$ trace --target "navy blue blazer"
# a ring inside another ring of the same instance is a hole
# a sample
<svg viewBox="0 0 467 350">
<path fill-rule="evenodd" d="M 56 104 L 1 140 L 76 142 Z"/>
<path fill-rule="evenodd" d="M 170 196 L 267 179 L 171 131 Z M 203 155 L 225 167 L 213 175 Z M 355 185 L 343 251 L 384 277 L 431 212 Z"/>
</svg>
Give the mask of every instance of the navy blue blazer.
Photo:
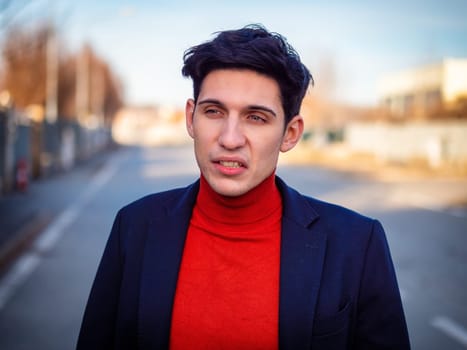
<svg viewBox="0 0 467 350">
<path fill-rule="evenodd" d="M 279 339 L 280 349 L 409 349 L 408 334 L 395 273 L 384 231 L 379 222 L 338 206 L 304 196 L 288 186 L 280 179 L 276 178 L 283 200 L 280 276 Z M 172 309 L 186 234 L 199 186 L 199 181 L 190 186 L 147 196 L 125 207 L 118 212 L 97 273 L 86 308 L 76 349 L 168 349 Z"/>
</svg>

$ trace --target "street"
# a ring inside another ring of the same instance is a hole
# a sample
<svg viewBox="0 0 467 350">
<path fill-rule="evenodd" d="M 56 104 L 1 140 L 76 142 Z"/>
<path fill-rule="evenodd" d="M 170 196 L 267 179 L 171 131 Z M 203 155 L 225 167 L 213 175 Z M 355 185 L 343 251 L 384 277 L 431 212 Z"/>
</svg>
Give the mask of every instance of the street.
<svg viewBox="0 0 467 350">
<path fill-rule="evenodd" d="M 0 278 L 0 349 L 10 350 L 35 349 L 74 349 L 83 312 L 93 278 L 116 212 L 122 206 L 146 194 L 189 184 L 199 175 L 191 147 L 157 148 L 123 148 L 111 153 L 98 166 L 81 168 L 76 174 L 66 174 L 36 185 L 49 190 L 47 198 L 34 198 L 43 202 L 40 210 L 30 218 L 43 228 L 29 249 L 23 252 Z M 467 349 L 467 211 L 465 207 L 451 205 L 452 199 L 466 192 L 467 180 L 378 181 L 362 175 L 303 165 L 289 165 L 283 162 L 277 170 L 279 176 L 303 193 L 349 207 L 380 220 L 385 228 L 397 271 L 413 349 Z"/>
</svg>

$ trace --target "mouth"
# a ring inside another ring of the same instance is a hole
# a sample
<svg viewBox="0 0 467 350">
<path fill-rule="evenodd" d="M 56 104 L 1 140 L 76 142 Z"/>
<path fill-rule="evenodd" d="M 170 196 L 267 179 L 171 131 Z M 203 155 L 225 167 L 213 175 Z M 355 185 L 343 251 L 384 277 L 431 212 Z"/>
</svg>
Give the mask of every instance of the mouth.
<svg viewBox="0 0 467 350">
<path fill-rule="evenodd" d="M 212 160 L 216 167 L 218 171 L 225 175 L 238 175 L 244 172 L 248 167 L 246 162 L 242 158 L 238 157 L 219 157 Z"/>
<path fill-rule="evenodd" d="M 240 162 L 236 161 L 224 161 L 220 160 L 222 161 L 218 161 L 218 165 L 219 164 L 225 167 L 230 168 L 238 168 L 245 167 Z"/>
</svg>

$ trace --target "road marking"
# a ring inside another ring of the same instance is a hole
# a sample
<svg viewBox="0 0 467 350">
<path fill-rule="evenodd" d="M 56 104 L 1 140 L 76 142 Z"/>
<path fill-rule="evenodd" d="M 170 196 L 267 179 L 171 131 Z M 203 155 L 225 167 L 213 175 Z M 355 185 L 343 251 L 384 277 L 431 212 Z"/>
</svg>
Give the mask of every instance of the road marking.
<svg viewBox="0 0 467 350">
<path fill-rule="evenodd" d="M 98 191 L 113 175 L 116 169 L 116 166 L 107 165 L 102 168 L 94 177 L 92 181 L 80 197 L 58 216 L 39 237 L 34 245 L 34 248 L 41 252 L 47 251 L 51 249 L 62 235 L 65 230 L 77 217 L 84 206 L 95 196 Z"/>
<path fill-rule="evenodd" d="M 448 318 L 443 316 L 439 316 L 434 318 L 431 322 L 432 326 L 438 329 L 464 346 L 467 347 L 467 329 L 466 329 L 460 325 Z"/>
<path fill-rule="evenodd" d="M 440 200 L 428 195 L 419 193 L 412 193 L 408 192 L 402 193 L 397 191 L 395 194 L 397 202 L 401 204 L 407 204 L 411 206 L 416 208 L 449 215 L 460 218 L 465 218 L 467 215 L 467 209 L 462 207 L 450 206 L 449 203 L 453 201 L 448 198 L 445 198 Z"/>
<path fill-rule="evenodd" d="M 60 238 L 66 231 L 66 230 L 76 219 L 83 208 L 111 178 L 116 171 L 115 158 L 113 161 L 106 164 L 93 178 L 87 188 L 77 200 L 56 217 L 48 227 L 39 236 L 33 244 L 30 250 L 21 256 L 4 276 L 0 281 L 0 310 L 4 307 L 9 299 L 15 292 L 17 288 L 23 284 L 40 263 L 44 253 L 52 249 Z"/>
<path fill-rule="evenodd" d="M 467 217 L 467 210 L 466 208 L 462 208 L 450 207 L 452 208 L 447 208 L 444 210 L 445 212 L 450 214 L 451 215 L 459 218 L 463 218 Z"/>
<path fill-rule="evenodd" d="M 420 209 L 429 211 L 448 215 L 459 218 L 465 218 L 467 215 L 467 210 L 460 208 L 455 208 L 438 205 L 423 204 L 419 203 L 411 202 L 412 203 L 408 203 L 413 207 Z"/>
<path fill-rule="evenodd" d="M 17 288 L 18 286 L 22 285 L 27 278 L 35 269 L 39 265 L 40 257 L 35 254 L 27 253 L 17 260 L 17 261 L 3 278 L 0 282 L 0 310 L 4 307 L 6 303 Z"/>
</svg>

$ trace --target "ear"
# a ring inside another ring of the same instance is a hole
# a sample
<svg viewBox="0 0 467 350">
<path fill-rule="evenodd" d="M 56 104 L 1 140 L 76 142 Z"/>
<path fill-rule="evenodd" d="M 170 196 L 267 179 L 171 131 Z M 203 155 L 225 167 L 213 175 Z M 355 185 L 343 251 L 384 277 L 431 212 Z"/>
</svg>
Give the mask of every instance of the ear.
<svg viewBox="0 0 467 350">
<path fill-rule="evenodd" d="M 188 134 L 193 138 L 194 138 L 193 121 L 194 114 L 195 108 L 195 103 L 193 99 L 188 99 L 186 103 L 185 112 L 186 122 L 186 126 Z"/>
<path fill-rule="evenodd" d="M 287 125 L 286 128 L 280 149 L 281 152 L 286 152 L 292 149 L 299 141 L 303 133 L 304 127 L 304 123 L 303 118 L 299 115 L 297 115 L 291 119 Z"/>
</svg>

